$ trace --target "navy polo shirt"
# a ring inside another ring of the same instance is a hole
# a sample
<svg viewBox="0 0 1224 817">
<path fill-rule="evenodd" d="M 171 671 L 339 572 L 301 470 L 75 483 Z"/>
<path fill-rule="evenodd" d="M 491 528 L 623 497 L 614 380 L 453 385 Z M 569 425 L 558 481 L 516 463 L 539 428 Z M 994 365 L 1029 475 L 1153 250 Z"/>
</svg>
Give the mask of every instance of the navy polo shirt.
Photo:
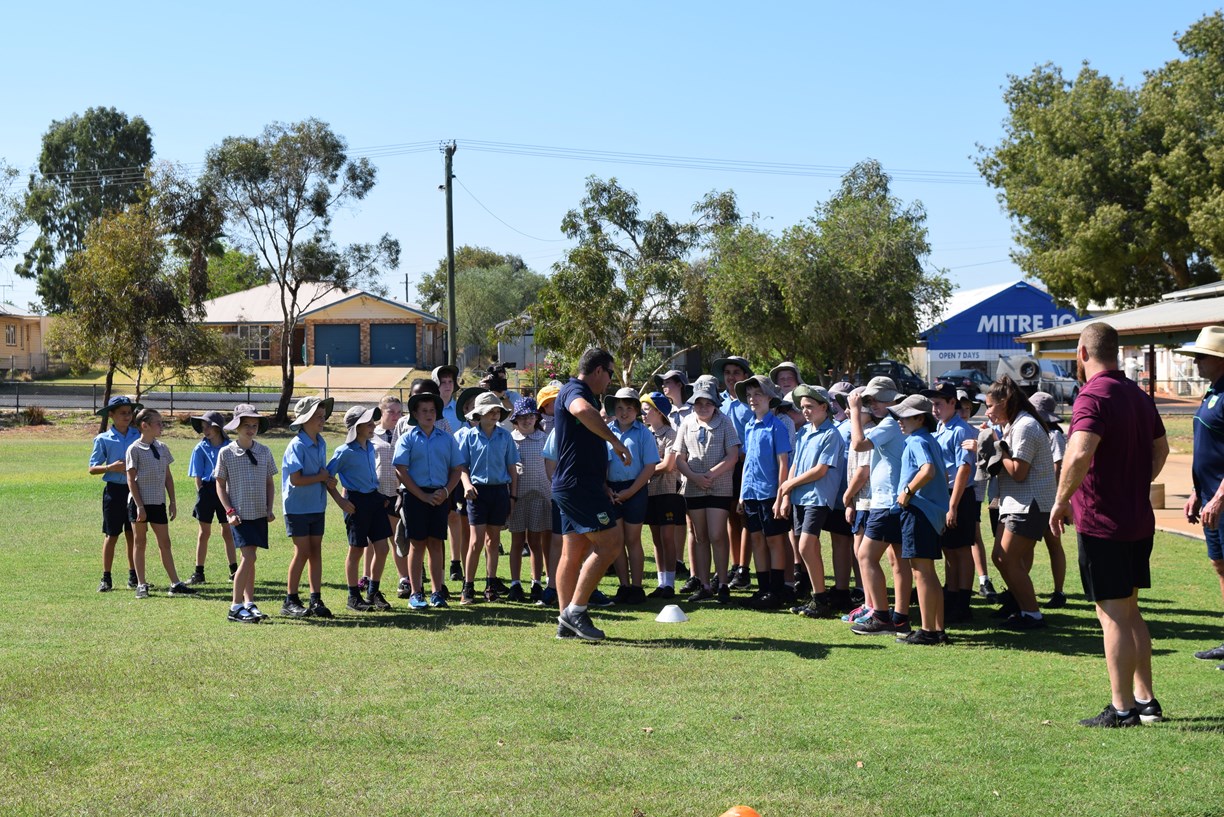
<svg viewBox="0 0 1224 817">
<path fill-rule="evenodd" d="M 583 398 L 589 404 L 597 409 L 599 404 L 593 392 L 585 382 L 572 377 L 561 389 L 554 404 L 554 432 L 557 452 L 557 467 L 553 476 L 552 486 L 555 492 L 580 488 L 603 491 L 607 470 L 607 444 L 605 440 L 583 425 L 569 410 L 571 403 L 578 398 Z"/>
<path fill-rule="evenodd" d="M 1224 378 L 1221 378 L 1208 389 L 1195 415 L 1194 424 L 1194 453 L 1192 463 L 1192 475 L 1195 488 L 1202 504 L 1206 504 L 1214 496 L 1224 478 Z"/>
</svg>

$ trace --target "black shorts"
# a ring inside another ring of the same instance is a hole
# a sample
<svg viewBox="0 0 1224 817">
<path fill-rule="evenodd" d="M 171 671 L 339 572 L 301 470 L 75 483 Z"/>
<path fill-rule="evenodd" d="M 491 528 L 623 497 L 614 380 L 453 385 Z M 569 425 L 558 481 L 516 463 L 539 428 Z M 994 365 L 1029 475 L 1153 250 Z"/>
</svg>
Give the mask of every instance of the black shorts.
<svg viewBox="0 0 1224 817">
<path fill-rule="evenodd" d="M 886 542 L 890 544 L 902 544 L 902 532 L 900 522 L 900 516 L 892 514 L 890 509 L 871 509 L 868 514 L 865 532 L 866 538 L 881 542 Z"/>
<path fill-rule="evenodd" d="M 460 480 L 451 492 L 447 501 L 443 505 L 448 507 L 448 511 L 451 510 L 461 514 L 466 513 L 466 502 L 462 480 Z"/>
<path fill-rule="evenodd" d="M 392 533 L 385 509 L 384 503 L 385 497 L 376 491 L 365 493 L 349 491 L 346 497 L 355 507 L 354 513 L 344 515 L 349 547 L 364 548 L 370 543 L 390 538 Z"/>
<path fill-rule="evenodd" d="M 488 484 L 476 484 L 477 499 L 467 501 L 467 514 L 470 525 L 488 525 L 498 527 L 504 527 L 509 516 L 511 505 L 509 484 L 494 485 Z"/>
<path fill-rule="evenodd" d="M 1079 532 L 1078 537 L 1079 561 L 1082 585 L 1086 598 L 1091 601 L 1099 601 L 1129 598 L 1137 588 L 1151 588 L 1150 559 L 1154 539 L 1150 537 L 1136 541 L 1124 542 L 1094 537 Z"/>
<path fill-rule="evenodd" d="M 846 521 L 845 511 L 844 507 L 830 509 L 831 510 L 823 524 L 823 529 L 831 535 L 851 536 L 853 533 L 850 523 Z"/>
<path fill-rule="evenodd" d="M 923 512 L 908 506 L 903 509 L 900 517 L 902 534 L 901 557 L 907 559 L 923 559 L 938 560 L 942 558 L 941 537 Z"/>
<path fill-rule="evenodd" d="M 966 490 L 963 495 L 957 507 L 956 526 L 946 528 L 942 537 L 942 547 L 946 549 L 958 549 L 972 546 L 976 540 L 975 534 L 980 520 L 980 513 L 981 503 L 977 501 L 971 490 Z"/>
<path fill-rule="evenodd" d="M 255 520 L 243 520 L 237 525 L 231 527 L 236 548 L 255 547 L 265 549 L 269 548 L 268 539 L 268 520 L 266 516 Z"/>
<path fill-rule="evenodd" d="M 650 525 L 663 525 L 682 526 L 686 525 L 686 512 L 687 508 L 685 499 L 682 495 L 674 493 L 651 495 L 647 500 L 646 523 Z"/>
<path fill-rule="evenodd" d="M 612 502 L 613 520 L 623 521 L 627 524 L 640 525 L 646 521 L 648 501 L 648 488 L 644 486 L 633 495 L 633 496 L 621 503 Z M 634 481 L 608 482 L 608 487 L 613 491 L 625 490 L 632 485 Z"/>
<path fill-rule="evenodd" d="M 149 524 L 156 524 L 167 525 L 169 522 L 167 514 L 167 509 L 164 503 L 145 505 L 146 518 L 145 522 Z M 129 497 L 127 510 L 129 521 L 133 523 L 137 522 L 138 509 L 134 501 Z"/>
<path fill-rule="evenodd" d="M 810 505 L 794 505 L 792 509 L 792 517 L 793 531 L 796 536 L 807 534 L 819 537 L 822 530 L 827 530 L 827 522 L 838 515 L 826 506 Z M 844 515 L 842 519 L 844 523 Z"/>
<path fill-rule="evenodd" d="M 739 497 L 741 493 L 744 465 L 745 461 L 741 455 L 733 471 L 732 492 L 732 497 Z M 729 509 L 732 513 L 736 513 L 736 503 L 732 503 Z M 742 521 L 744 514 L 738 514 Z"/>
<path fill-rule="evenodd" d="M 733 509 L 734 503 L 731 496 L 709 495 L 685 497 L 686 507 L 687 511 L 711 509 L 722 510 L 729 512 Z"/>
<path fill-rule="evenodd" d="M 325 511 L 315 513 L 289 513 L 284 515 L 284 521 L 286 533 L 289 537 L 322 537 L 325 531 L 326 517 Z"/>
<path fill-rule="evenodd" d="M 211 524 L 215 521 L 226 523 L 226 513 L 217 493 L 215 480 L 205 480 L 201 482 L 192 516 L 203 524 Z"/>
<path fill-rule="evenodd" d="M 420 542 L 430 539 L 446 540 L 448 536 L 448 518 L 452 508 L 449 498 L 437 506 L 424 502 L 406 490 L 402 495 L 401 511 L 400 516 L 408 541 Z M 440 488 L 420 487 L 427 496 Z"/>
<path fill-rule="evenodd" d="M 788 533 L 790 529 L 789 520 L 775 517 L 773 511 L 775 498 L 761 500 L 747 499 L 743 500 L 745 520 L 745 528 L 751 533 L 761 532 L 767 537 L 779 536 Z"/>
<path fill-rule="evenodd" d="M 102 512 L 103 516 L 102 531 L 106 536 L 118 536 L 126 530 L 131 531 L 131 524 L 128 517 L 127 505 L 129 498 L 129 490 L 126 484 L 104 482 L 104 489 L 102 499 Z"/>
<path fill-rule="evenodd" d="M 850 524 L 851 531 L 853 535 L 865 532 L 870 512 L 867 510 L 855 510 L 853 520 Z"/>
<path fill-rule="evenodd" d="M 590 490 L 580 487 L 553 491 L 554 506 L 558 508 L 562 534 L 582 534 L 596 532 L 612 528 L 616 523 L 613 515 L 612 504 L 601 484 L 596 490 Z"/>
</svg>

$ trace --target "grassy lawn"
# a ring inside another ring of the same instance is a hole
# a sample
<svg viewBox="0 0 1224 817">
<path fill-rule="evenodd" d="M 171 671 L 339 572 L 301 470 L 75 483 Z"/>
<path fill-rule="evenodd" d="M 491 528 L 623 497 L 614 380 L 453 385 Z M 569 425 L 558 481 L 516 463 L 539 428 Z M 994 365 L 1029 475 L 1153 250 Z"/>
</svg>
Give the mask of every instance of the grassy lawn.
<svg viewBox="0 0 1224 817">
<path fill-rule="evenodd" d="M 105 369 L 94 369 L 79 377 L 69 375 L 40 379 L 39 382 L 55 383 L 66 385 L 105 385 Z M 254 366 L 251 377 L 247 385 L 256 386 L 278 386 L 282 383 L 280 366 Z M 120 390 L 124 387 L 134 387 L 133 381 L 129 377 L 116 372 L 114 384 Z"/>
<path fill-rule="evenodd" d="M 1193 454 L 1193 429 L 1194 419 L 1193 415 L 1180 415 L 1178 416 L 1163 416 L 1163 420 L 1172 453 L 1183 454 Z"/>
<path fill-rule="evenodd" d="M 1155 642 L 1154 668 L 1167 722 L 1134 730 L 1090 731 L 1074 724 L 1105 706 L 1108 687 L 1095 617 L 1077 592 L 1046 631 L 1021 635 L 995 629 L 981 606 L 974 624 L 952 631 L 953 645 L 931 650 L 851 635 L 843 623 L 701 605 L 684 625 L 654 623 L 659 605 L 596 612 L 611 638 L 601 646 L 555 641 L 552 613 L 506 602 L 413 614 L 397 599 L 393 613 L 348 615 L 344 610 L 342 514 L 328 511 L 323 596 L 338 613 L 335 622 L 273 620 L 255 627 L 227 623 L 224 552 L 215 536 L 202 599 L 165 598 L 166 579 L 152 545 L 148 561 L 155 597 L 137 602 L 128 590 L 99 595 L 98 479 L 85 474 L 92 428 L 80 419 L 41 429 L 0 430 L 0 504 L 4 525 L 0 654 L 0 814 L 246 814 L 629 815 L 715 817 L 740 802 L 768 817 L 827 814 L 914 815 L 1212 814 L 1224 797 L 1219 765 L 1224 675 L 1190 654 L 1222 639 L 1219 589 L 1198 541 L 1159 534 L 1146 606 Z M 186 467 L 194 437 L 187 426 L 168 433 L 182 512 L 171 528 L 179 571 L 190 571 L 195 537 Z M 265 613 L 277 611 L 290 549 L 277 520 L 272 549 L 259 557 L 258 590 Z M 1043 597 L 1050 589 L 1048 561 L 1039 553 L 1033 574 Z M 279 458 L 288 434 L 264 438 Z M 1067 589 L 1079 591 L 1073 556 Z"/>
</svg>

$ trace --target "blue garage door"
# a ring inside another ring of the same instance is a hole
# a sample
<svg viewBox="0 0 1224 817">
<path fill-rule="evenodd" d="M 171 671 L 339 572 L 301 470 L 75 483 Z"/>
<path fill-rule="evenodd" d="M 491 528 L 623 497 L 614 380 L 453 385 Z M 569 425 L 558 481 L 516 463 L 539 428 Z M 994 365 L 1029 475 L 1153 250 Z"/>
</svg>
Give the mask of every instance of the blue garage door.
<svg viewBox="0 0 1224 817">
<path fill-rule="evenodd" d="M 324 365 L 329 357 L 332 366 L 351 366 L 360 365 L 360 325 L 352 325 L 316 325 L 314 331 L 314 365 Z"/>
<path fill-rule="evenodd" d="M 416 324 L 372 324 L 371 328 L 371 364 L 388 366 L 395 365 L 416 365 Z"/>
</svg>

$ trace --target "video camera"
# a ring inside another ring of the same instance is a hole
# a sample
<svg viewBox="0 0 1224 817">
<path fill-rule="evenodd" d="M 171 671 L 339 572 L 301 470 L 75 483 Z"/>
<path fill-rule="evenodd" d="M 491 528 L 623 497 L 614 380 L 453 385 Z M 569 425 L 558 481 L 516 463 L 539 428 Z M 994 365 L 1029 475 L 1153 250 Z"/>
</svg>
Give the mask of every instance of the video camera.
<svg viewBox="0 0 1224 817">
<path fill-rule="evenodd" d="M 481 381 L 481 385 L 496 393 L 501 394 L 507 390 L 508 386 L 506 375 L 507 369 L 516 367 L 516 363 L 510 362 L 505 362 L 501 363 L 495 362 L 487 367 L 485 376 Z"/>
</svg>

